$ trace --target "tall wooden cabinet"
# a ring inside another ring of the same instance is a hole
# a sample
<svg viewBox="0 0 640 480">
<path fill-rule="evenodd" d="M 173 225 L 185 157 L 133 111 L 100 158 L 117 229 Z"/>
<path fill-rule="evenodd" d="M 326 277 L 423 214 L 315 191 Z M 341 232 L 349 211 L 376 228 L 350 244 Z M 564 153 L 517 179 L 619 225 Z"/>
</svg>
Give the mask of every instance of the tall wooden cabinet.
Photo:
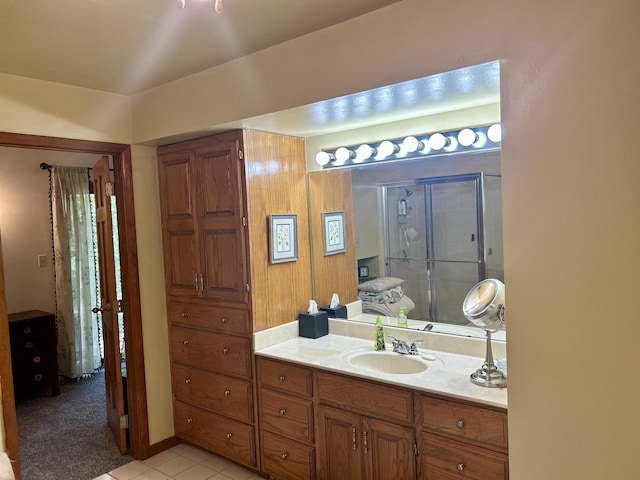
<svg viewBox="0 0 640 480">
<path fill-rule="evenodd" d="M 255 373 L 253 364 L 251 333 L 294 320 L 306 307 L 311 296 L 310 254 L 308 250 L 306 166 L 304 139 L 259 132 L 239 130 L 158 148 L 158 172 L 163 233 L 165 280 L 169 325 L 175 431 L 177 436 L 252 468 L 259 469 Z M 298 257 L 296 261 L 277 264 L 269 263 L 268 223 L 271 214 L 296 214 L 298 222 Z"/>
</svg>

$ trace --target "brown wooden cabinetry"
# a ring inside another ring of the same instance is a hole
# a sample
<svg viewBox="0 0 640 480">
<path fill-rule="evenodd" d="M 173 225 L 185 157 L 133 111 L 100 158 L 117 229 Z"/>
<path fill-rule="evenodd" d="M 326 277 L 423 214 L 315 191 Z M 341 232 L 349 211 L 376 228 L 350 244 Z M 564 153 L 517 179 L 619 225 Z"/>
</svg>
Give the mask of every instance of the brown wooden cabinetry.
<svg viewBox="0 0 640 480">
<path fill-rule="evenodd" d="M 175 431 L 177 436 L 255 469 L 260 468 L 257 450 L 257 415 L 255 375 L 253 364 L 251 337 L 253 332 L 293 320 L 306 306 L 311 294 L 310 253 L 303 246 L 309 243 L 307 228 L 298 228 L 299 261 L 271 265 L 269 261 L 268 220 L 272 213 L 295 214 L 301 227 L 308 224 L 305 145 L 303 139 L 259 132 L 237 130 L 213 136 L 160 147 L 158 151 L 158 171 L 163 238 L 165 279 L 169 325 Z"/>
<path fill-rule="evenodd" d="M 507 448 L 507 412 L 421 395 L 417 401 L 417 413 L 421 419 L 421 440 L 420 445 L 422 478 L 428 480 L 470 479 L 475 480 L 505 480 L 509 478 Z"/>
<path fill-rule="evenodd" d="M 413 393 L 404 389 L 381 385 L 322 372 L 317 372 L 319 406 L 319 421 L 320 477 L 327 480 L 337 478 L 394 480 L 411 479 L 416 477 L 415 440 L 413 414 Z"/>
<path fill-rule="evenodd" d="M 8 314 L 14 387 L 16 397 L 20 397 L 49 388 L 54 396 L 60 394 L 58 376 L 56 327 L 54 314 L 36 310 Z"/>
<path fill-rule="evenodd" d="M 296 480 L 316 479 L 315 448 L 314 406 L 312 398 L 312 374 L 311 369 L 259 358 L 257 362 L 258 367 L 260 406 L 259 413 L 261 422 L 262 440 L 262 470 L 273 478 Z"/>
</svg>

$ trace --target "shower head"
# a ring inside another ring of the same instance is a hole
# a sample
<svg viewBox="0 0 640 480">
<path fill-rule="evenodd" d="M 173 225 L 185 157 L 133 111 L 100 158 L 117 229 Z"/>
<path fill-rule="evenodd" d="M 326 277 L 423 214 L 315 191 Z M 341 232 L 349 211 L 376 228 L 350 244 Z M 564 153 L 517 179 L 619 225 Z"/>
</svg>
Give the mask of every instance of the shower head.
<svg viewBox="0 0 640 480">
<path fill-rule="evenodd" d="M 412 196 L 413 192 L 410 190 L 406 188 L 404 188 L 405 192 L 405 195 L 408 197 Z"/>
</svg>

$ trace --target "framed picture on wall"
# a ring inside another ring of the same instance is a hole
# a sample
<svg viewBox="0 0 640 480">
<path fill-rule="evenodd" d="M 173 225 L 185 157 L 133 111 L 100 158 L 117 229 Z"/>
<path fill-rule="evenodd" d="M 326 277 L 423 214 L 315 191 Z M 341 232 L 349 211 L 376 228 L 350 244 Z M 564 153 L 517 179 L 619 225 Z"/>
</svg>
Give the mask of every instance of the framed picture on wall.
<svg viewBox="0 0 640 480">
<path fill-rule="evenodd" d="M 270 217 L 270 259 L 271 263 L 279 263 L 292 261 L 296 261 L 298 258 L 297 233 L 297 215 L 293 214 L 272 214 Z"/>
<path fill-rule="evenodd" d="M 340 212 L 330 212 L 324 213 L 325 256 L 340 253 L 346 251 L 345 224 L 345 211 Z"/>
</svg>

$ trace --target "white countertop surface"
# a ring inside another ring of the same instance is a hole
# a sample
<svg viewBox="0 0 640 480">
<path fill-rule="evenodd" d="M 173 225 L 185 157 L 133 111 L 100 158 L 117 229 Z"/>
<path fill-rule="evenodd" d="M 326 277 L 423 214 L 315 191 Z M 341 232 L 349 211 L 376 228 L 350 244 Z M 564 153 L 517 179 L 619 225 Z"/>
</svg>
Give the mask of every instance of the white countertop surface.
<svg viewBox="0 0 640 480">
<path fill-rule="evenodd" d="M 416 360 L 425 364 L 428 368 L 420 373 L 404 374 L 383 373 L 352 366 L 345 357 L 345 353 L 358 349 L 366 349 L 373 352 L 373 339 L 369 340 L 333 334 L 331 334 L 315 339 L 296 337 L 256 350 L 256 355 L 290 362 L 354 376 L 431 393 L 443 395 L 458 399 L 462 399 L 496 407 L 507 408 L 507 389 L 482 387 L 471 383 L 469 376 L 484 364 L 483 358 L 420 348 L 420 356 L 411 356 Z M 387 355 L 391 350 L 391 344 L 387 343 Z"/>
</svg>

